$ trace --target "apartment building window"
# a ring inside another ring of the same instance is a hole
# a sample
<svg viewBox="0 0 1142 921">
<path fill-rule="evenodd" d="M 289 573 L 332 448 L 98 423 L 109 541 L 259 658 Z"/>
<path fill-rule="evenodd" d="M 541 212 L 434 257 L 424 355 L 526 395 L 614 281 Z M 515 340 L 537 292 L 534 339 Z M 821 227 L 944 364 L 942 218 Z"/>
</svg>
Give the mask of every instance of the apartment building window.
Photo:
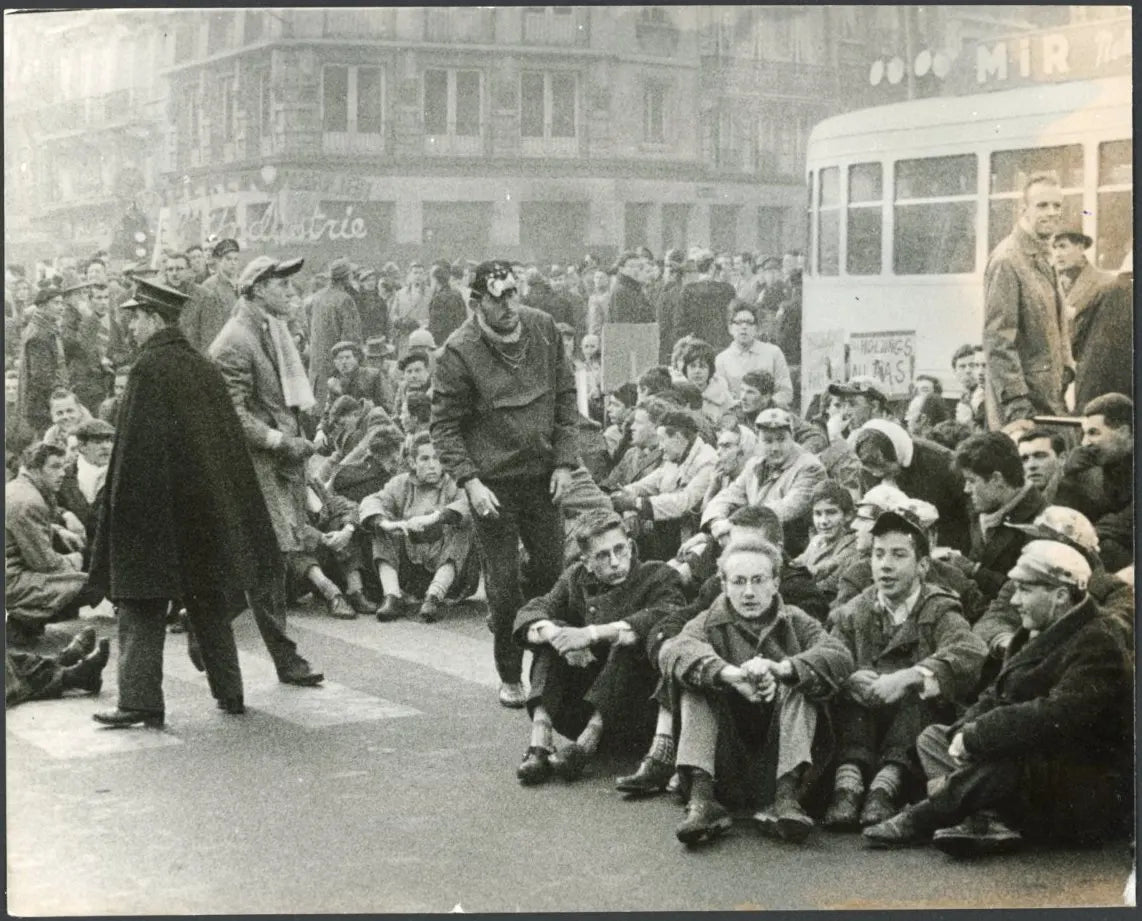
<svg viewBox="0 0 1142 921">
<path fill-rule="evenodd" d="M 524 154 L 559 154 L 572 155 L 576 153 L 577 121 L 576 78 L 574 74 L 562 72 L 526 72 L 521 74 L 520 121 Z"/>
<path fill-rule="evenodd" d="M 423 107 L 426 152 L 444 154 L 477 154 L 481 152 L 482 114 L 481 75 L 479 71 L 430 69 L 425 71 Z"/>
<path fill-rule="evenodd" d="M 651 83 L 646 86 L 644 93 L 644 138 L 646 142 L 658 144 L 665 143 L 665 113 L 667 88 L 664 84 L 656 83 Z"/>
<path fill-rule="evenodd" d="M 538 7 L 523 8 L 523 42 L 530 44 L 574 44 L 576 40 L 576 9 L 570 6 Z"/>
<path fill-rule="evenodd" d="M 384 83 L 382 70 L 378 67 L 327 65 L 323 68 L 322 117 L 324 136 L 323 146 L 327 152 L 358 153 L 378 152 L 383 148 Z"/>
</svg>

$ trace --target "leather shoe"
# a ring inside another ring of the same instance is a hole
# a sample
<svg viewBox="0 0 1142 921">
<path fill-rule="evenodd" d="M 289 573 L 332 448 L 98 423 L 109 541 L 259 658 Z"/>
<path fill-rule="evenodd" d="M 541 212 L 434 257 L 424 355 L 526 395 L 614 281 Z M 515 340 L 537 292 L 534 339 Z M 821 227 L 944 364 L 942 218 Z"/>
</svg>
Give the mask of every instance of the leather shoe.
<svg viewBox="0 0 1142 921">
<path fill-rule="evenodd" d="M 888 820 L 899 812 L 900 808 L 886 791 L 879 789 L 872 789 L 867 796 L 860 817 L 860 826 L 865 827 L 879 824 Z"/>
<path fill-rule="evenodd" d="M 854 790 L 842 789 L 834 791 L 832 799 L 828 807 L 823 820 L 824 827 L 841 831 L 854 831 L 860 829 L 860 813 L 863 793 Z"/>
<path fill-rule="evenodd" d="M 686 817 L 676 829 L 676 838 L 690 847 L 704 840 L 711 840 L 727 831 L 732 825 L 732 818 L 725 808 L 715 800 L 692 798 L 687 807 Z"/>
<path fill-rule="evenodd" d="M 343 594 L 339 593 L 327 600 L 327 610 L 330 616 L 336 619 L 347 620 L 357 619 L 357 613 Z"/>
<path fill-rule="evenodd" d="M 283 671 L 279 672 L 279 682 L 304 687 L 312 687 L 320 684 L 324 679 L 323 673 L 312 671 L 308 663 L 302 660 L 293 664 Z"/>
<path fill-rule="evenodd" d="M 503 707 L 511 709 L 523 709 L 526 705 L 526 697 L 522 683 L 519 682 L 513 683 L 502 682 L 498 694 L 499 702 Z"/>
<path fill-rule="evenodd" d="M 755 814 L 753 818 L 758 822 L 762 832 L 769 836 L 793 843 L 803 843 L 816 825 L 797 800 L 790 799 L 777 801 L 769 808 Z"/>
<path fill-rule="evenodd" d="M 217 700 L 216 703 L 218 709 L 228 714 L 238 715 L 246 713 L 243 699 L 239 697 L 233 698 L 222 698 Z"/>
<path fill-rule="evenodd" d="M 665 792 L 675 769 L 672 764 L 650 756 L 645 756 L 634 774 L 621 777 L 616 780 L 616 789 L 632 797 L 649 796 Z"/>
<path fill-rule="evenodd" d="M 401 599 L 393 595 L 386 595 L 381 605 L 376 612 L 376 619 L 380 622 L 390 622 L 399 619 L 403 614 L 403 605 Z"/>
<path fill-rule="evenodd" d="M 440 601 L 434 596 L 430 595 L 425 597 L 419 608 L 419 619 L 424 623 L 434 623 L 439 620 Z"/>
<path fill-rule="evenodd" d="M 550 764 L 552 769 L 557 776 L 566 781 L 574 781 L 580 778 L 589 760 L 589 755 L 578 743 L 572 742 L 562 748 L 550 757 Z"/>
<path fill-rule="evenodd" d="M 523 760 L 517 769 L 517 777 L 522 785 L 537 785 L 545 782 L 550 778 L 552 771 L 550 760 L 550 754 L 546 749 L 532 746 L 528 748 Z"/>
<path fill-rule="evenodd" d="M 97 643 L 96 631 L 91 626 L 85 626 L 75 635 L 69 643 L 57 656 L 57 663 L 66 668 L 77 664 L 95 650 Z"/>
<path fill-rule="evenodd" d="M 102 672 L 109 659 L 110 651 L 110 639 L 98 640 L 98 648 L 86 656 L 79 662 L 64 669 L 61 675 L 62 687 L 67 690 L 80 690 L 96 695 L 102 690 Z"/>
<path fill-rule="evenodd" d="M 956 826 L 939 829 L 932 835 L 932 846 L 956 858 L 970 858 L 1011 852 L 1020 848 L 1023 839 L 1020 834 L 992 816 L 977 814 L 969 817 Z"/>
<path fill-rule="evenodd" d="M 157 712 L 116 708 L 118 709 L 93 713 L 93 719 L 97 722 L 112 728 L 126 728 L 141 724 L 148 728 L 161 728 L 164 723 L 164 715 L 161 711 Z"/>
<path fill-rule="evenodd" d="M 369 616 L 374 616 L 377 612 L 377 606 L 370 602 L 360 590 L 354 592 L 350 592 L 345 595 L 347 601 L 358 614 Z"/>
<path fill-rule="evenodd" d="M 866 845 L 872 848 L 888 849 L 915 846 L 926 842 L 931 833 L 930 829 L 925 829 L 915 819 L 912 809 L 906 808 L 887 820 L 864 829 L 862 837 Z"/>
</svg>

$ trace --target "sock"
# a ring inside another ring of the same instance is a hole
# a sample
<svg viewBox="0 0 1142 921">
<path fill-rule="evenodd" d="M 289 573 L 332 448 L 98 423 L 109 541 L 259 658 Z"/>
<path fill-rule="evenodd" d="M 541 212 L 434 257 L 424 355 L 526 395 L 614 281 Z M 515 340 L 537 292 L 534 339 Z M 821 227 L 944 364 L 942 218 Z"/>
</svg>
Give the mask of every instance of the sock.
<svg viewBox="0 0 1142 921">
<path fill-rule="evenodd" d="M 883 766 L 873 779 L 869 788 L 870 793 L 874 790 L 883 790 L 893 802 L 899 802 L 904 784 L 904 770 L 899 764 L 890 763 Z"/>
<path fill-rule="evenodd" d="M 597 749 L 603 729 L 603 721 L 601 715 L 597 712 L 593 714 L 588 723 L 576 741 L 583 750 L 589 754 L 593 754 Z"/>
<path fill-rule="evenodd" d="M 306 573 L 307 580 L 315 587 L 326 600 L 330 600 L 341 592 L 337 587 L 322 571 L 318 566 L 311 566 Z"/>
<path fill-rule="evenodd" d="M 439 600 L 443 598 L 451 587 L 456 577 L 456 569 L 454 564 L 450 561 L 437 569 L 426 592 L 426 597 L 434 597 Z"/>
<path fill-rule="evenodd" d="M 549 752 L 553 752 L 553 729 L 550 720 L 545 713 L 538 710 L 533 720 L 529 747 L 544 749 Z"/>
<path fill-rule="evenodd" d="M 676 751 L 674 739 L 671 734 L 656 733 L 652 742 L 648 755 L 657 760 L 670 764 L 674 762 Z"/>
<path fill-rule="evenodd" d="M 387 596 L 401 597 L 401 590 L 397 571 L 391 564 L 382 561 L 378 563 L 378 575 L 383 589 L 383 593 Z"/>
<path fill-rule="evenodd" d="M 690 767 L 691 786 L 690 793 L 691 800 L 714 800 L 714 778 L 703 769 L 696 767 Z"/>
<path fill-rule="evenodd" d="M 849 791 L 859 794 L 864 791 L 863 775 L 859 765 L 851 763 L 843 763 L 837 768 L 834 785 L 834 790 L 838 792 L 843 791 Z"/>
<path fill-rule="evenodd" d="M 360 570 L 354 569 L 346 574 L 346 593 L 349 594 L 361 593 L 363 590 L 363 578 Z"/>
<path fill-rule="evenodd" d="M 663 735 L 672 736 L 673 732 L 673 714 L 669 709 L 660 706 L 657 713 L 655 729 L 655 735 Z"/>
</svg>

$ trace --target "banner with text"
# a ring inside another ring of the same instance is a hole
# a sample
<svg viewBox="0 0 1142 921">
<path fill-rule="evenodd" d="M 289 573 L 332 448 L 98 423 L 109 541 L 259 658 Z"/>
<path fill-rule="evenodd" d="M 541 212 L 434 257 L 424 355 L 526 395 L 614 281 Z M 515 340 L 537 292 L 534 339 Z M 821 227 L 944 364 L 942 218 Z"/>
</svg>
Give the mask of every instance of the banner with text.
<svg viewBox="0 0 1142 921">
<path fill-rule="evenodd" d="M 915 371 L 916 332 L 912 330 L 863 333 L 851 333 L 849 339 L 849 377 L 868 376 L 878 381 L 890 399 L 906 398 L 909 394 Z"/>
</svg>

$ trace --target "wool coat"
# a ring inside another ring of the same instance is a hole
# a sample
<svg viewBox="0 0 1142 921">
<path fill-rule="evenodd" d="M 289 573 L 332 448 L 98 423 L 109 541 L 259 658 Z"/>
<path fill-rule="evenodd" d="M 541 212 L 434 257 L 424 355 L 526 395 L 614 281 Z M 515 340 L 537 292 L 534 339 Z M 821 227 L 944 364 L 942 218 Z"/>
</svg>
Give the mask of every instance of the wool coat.
<svg viewBox="0 0 1142 921">
<path fill-rule="evenodd" d="M 233 315 L 210 347 L 209 356 L 221 372 L 243 433 L 243 441 L 252 461 L 279 547 L 284 553 L 304 549 L 299 531 L 307 525 L 304 461 L 292 461 L 279 450 L 270 447 L 273 431 L 290 438 L 303 435 L 298 409 L 286 405 L 267 322 L 262 314 L 244 298 L 237 303 Z"/>
<path fill-rule="evenodd" d="M 1076 365 L 1075 392 L 1075 409 L 1078 413 L 1091 400 L 1105 393 L 1117 392 L 1130 396 L 1133 392 L 1133 346 L 1134 314 L 1133 283 L 1130 277 L 1113 278 L 1088 265 L 1075 281 L 1068 295 L 1069 300 L 1075 311 L 1072 327 L 1073 352 Z"/>
<path fill-rule="evenodd" d="M 965 750 L 973 762 L 1017 761 L 1024 767 L 1020 798 L 1032 806 L 1027 817 L 1045 833 L 1097 837 L 1130 816 L 1133 781 L 1133 656 L 1120 625 L 1109 618 L 1089 596 L 1033 639 L 1023 627 L 1015 633 L 999 675 L 955 725 L 962 731 Z"/>
<path fill-rule="evenodd" d="M 246 440 L 227 387 L 217 369 L 191 346 L 177 327 L 158 331 L 143 344 L 127 382 L 98 516 L 92 556 L 91 582 L 113 599 L 179 599 L 187 592 L 237 592 L 256 587 L 272 575 L 277 559 L 277 546 L 264 499 L 246 445 Z"/>
<path fill-rule="evenodd" d="M 1003 521 L 984 538 L 979 518 L 974 515 L 971 519 L 971 550 L 968 557 L 979 565 L 979 569 L 971 577 L 989 602 L 1007 580 L 1007 573 L 1015 566 L 1023 547 L 1030 539 L 1026 534 L 1007 525 L 1030 525 L 1046 506 L 1045 501 L 1036 487 L 1029 485 L 1025 493 L 1004 517 Z"/>
<path fill-rule="evenodd" d="M 349 292 L 338 285 L 331 285 L 316 296 L 313 302 L 309 341 L 310 347 L 309 377 L 318 406 L 324 406 L 327 380 L 334 374 L 334 365 L 331 353 L 333 346 L 342 341 L 363 342 L 360 317 L 356 304 Z"/>
</svg>

